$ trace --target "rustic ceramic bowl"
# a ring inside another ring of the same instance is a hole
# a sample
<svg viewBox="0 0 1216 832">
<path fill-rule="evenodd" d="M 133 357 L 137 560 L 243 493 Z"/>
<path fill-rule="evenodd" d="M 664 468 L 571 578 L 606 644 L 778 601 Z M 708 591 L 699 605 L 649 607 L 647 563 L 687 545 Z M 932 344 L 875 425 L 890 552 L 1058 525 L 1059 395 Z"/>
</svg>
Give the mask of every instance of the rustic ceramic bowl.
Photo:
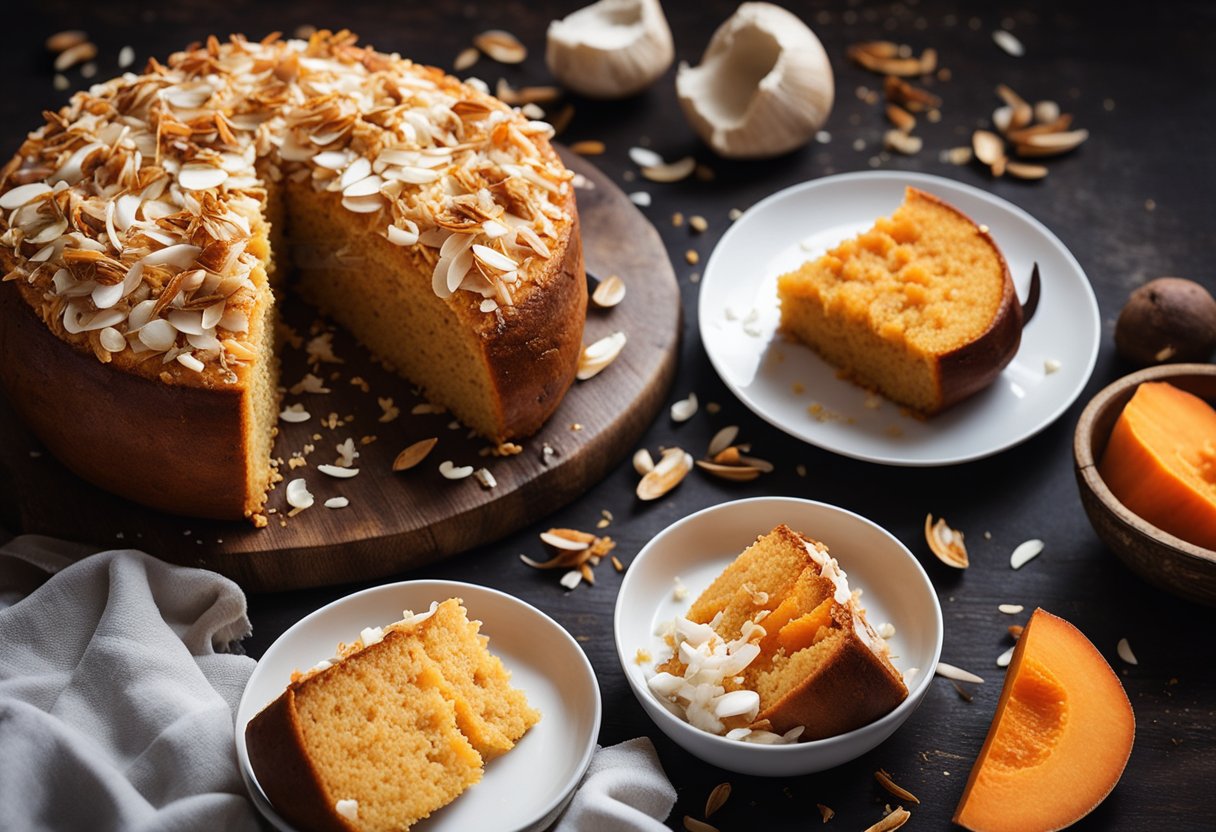
<svg viewBox="0 0 1216 832">
<path fill-rule="evenodd" d="M 847 510 L 822 503 L 787 497 L 759 497 L 716 505 L 681 519 L 654 537 L 631 562 L 619 592 L 613 623 L 619 660 L 635 696 L 660 730 L 694 756 L 726 770 L 761 776 L 793 776 L 824 770 L 854 759 L 882 743 L 910 717 L 928 691 L 942 649 L 943 619 L 936 592 L 920 563 L 898 539 L 874 523 Z M 909 696 L 890 713 L 853 731 L 823 739 L 784 745 L 761 745 L 741 742 L 701 731 L 673 714 L 650 692 L 646 680 L 654 660 L 671 652 L 657 633 L 662 624 L 685 612 L 698 595 L 748 545 L 781 522 L 826 543 L 848 575 L 851 587 L 865 591 L 862 600 L 871 624 L 891 623 L 895 633 L 888 642 L 909 687 Z M 672 593 L 677 575 L 688 594 Z M 652 659 L 639 664 L 639 650 L 650 652 Z"/>
<path fill-rule="evenodd" d="M 1148 381 L 1164 381 L 1211 402 L 1216 402 L 1216 364 L 1178 364 L 1152 367 L 1130 374 L 1109 385 L 1093 398 L 1082 413 L 1076 429 L 1074 443 L 1075 472 L 1084 509 L 1099 538 L 1131 569 L 1151 584 L 1186 599 L 1216 606 L 1216 551 L 1187 542 L 1158 528 L 1127 509 L 1112 493 L 1100 475 L 1097 467 L 1118 418 L 1140 383 Z"/>
</svg>

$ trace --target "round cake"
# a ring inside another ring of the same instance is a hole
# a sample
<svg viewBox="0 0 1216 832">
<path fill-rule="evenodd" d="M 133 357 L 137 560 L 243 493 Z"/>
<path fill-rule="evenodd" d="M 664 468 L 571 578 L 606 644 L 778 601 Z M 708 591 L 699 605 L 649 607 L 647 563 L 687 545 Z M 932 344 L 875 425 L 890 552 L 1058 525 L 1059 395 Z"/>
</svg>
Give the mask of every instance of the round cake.
<svg viewBox="0 0 1216 832">
<path fill-rule="evenodd" d="M 217 38 L 77 94 L 28 138 L 0 174 L 0 377 L 18 411 L 49 450 L 84 478 L 138 502 L 189 516 L 258 519 L 274 474 L 271 456 L 278 405 L 275 292 L 298 291 L 354 333 L 366 346 L 479 434 L 497 442 L 534 433 L 555 409 L 573 380 L 581 347 L 587 295 L 571 176 L 551 146 L 552 127 L 526 118 L 477 86 L 357 43 L 354 34 L 320 31 L 308 40 Z"/>
</svg>

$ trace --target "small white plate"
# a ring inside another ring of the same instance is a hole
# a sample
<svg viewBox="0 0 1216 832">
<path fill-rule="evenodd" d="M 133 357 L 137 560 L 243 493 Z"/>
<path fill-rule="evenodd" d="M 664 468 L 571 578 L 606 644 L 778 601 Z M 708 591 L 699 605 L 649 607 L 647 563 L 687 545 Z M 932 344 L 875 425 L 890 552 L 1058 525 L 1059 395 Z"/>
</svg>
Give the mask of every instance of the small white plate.
<svg viewBox="0 0 1216 832">
<path fill-rule="evenodd" d="M 871 521 L 843 509 L 818 502 L 788 497 L 761 497 L 720 504 L 688 516 L 657 534 L 633 560 L 622 582 L 613 620 L 618 657 L 635 695 L 659 729 L 695 756 L 727 770 L 764 776 L 792 776 L 824 770 L 860 756 L 884 741 L 912 714 L 929 689 L 942 648 L 943 620 L 936 592 L 920 563 L 898 539 Z M 853 731 L 829 738 L 787 745 L 759 745 L 730 740 L 696 729 L 666 709 L 648 688 L 646 678 L 671 650 L 657 633 L 677 615 L 684 615 L 701 592 L 755 539 L 782 523 L 825 544 L 847 574 L 851 588 L 863 590 L 862 601 L 870 624 L 892 623 L 896 633 L 889 639 L 893 660 L 908 684 L 909 696 L 888 715 Z M 688 594 L 678 601 L 673 592 L 677 576 Z M 648 651 L 653 661 L 638 664 L 638 649 Z"/>
<path fill-rule="evenodd" d="M 447 806 L 411 828 L 423 832 L 475 829 L 540 830 L 548 826 L 564 808 L 587 769 L 596 746 L 601 719 L 601 694 L 592 667 L 576 641 L 557 623 L 531 605 L 496 590 L 461 582 L 420 580 L 374 587 L 335 601 L 299 621 L 270 646 L 251 675 L 237 712 L 235 737 L 241 773 L 257 808 L 280 830 L 295 831 L 270 805 L 250 767 L 245 740 L 245 725 L 284 690 L 293 670 L 305 670 L 333 654 L 338 642 L 352 642 L 365 626 L 381 626 L 400 619 L 403 609 L 426 610 L 432 602 L 461 597 L 471 619 L 480 619 L 491 650 L 512 673 L 512 683 L 543 716 L 511 751 L 487 764 L 483 779 Z"/>
<path fill-rule="evenodd" d="M 727 385 L 755 414 L 797 438 L 848 457 L 893 465 L 926 466 L 960 463 L 992 455 L 1027 439 L 1059 418 L 1085 387 L 1097 358 L 1101 331 L 1097 302 L 1082 268 L 1057 237 L 1027 213 L 990 193 L 943 178 L 916 173 L 879 171 L 843 174 L 807 182 L 778 192 L 753 206 L 724 233 L 707 264 L 700 289 L 699 327 L 709 358 Z M 936 194 L 989 228 L 1009 264 L 1019 298 L 1026 299 L 1033 263 L 1039 263 L 1043 290 L 1037 312 L 1024 330 L 1019 353 L 990 387 L 928 421 L 902 415 L 898 406 L 837 377 L 837 370 L 808 348 L 776 335 L 779 317 L 776 277 L 818 256 L 837 243 L 871 227 L 877 217 L 890 215 L 902 201 L 908 184 Z M 807 410 L 814 402 L 822 406 L 818 419 Z M 1058 371 L 1047 373 L 1047 361 L 1060 362 Z"/>
</svg>

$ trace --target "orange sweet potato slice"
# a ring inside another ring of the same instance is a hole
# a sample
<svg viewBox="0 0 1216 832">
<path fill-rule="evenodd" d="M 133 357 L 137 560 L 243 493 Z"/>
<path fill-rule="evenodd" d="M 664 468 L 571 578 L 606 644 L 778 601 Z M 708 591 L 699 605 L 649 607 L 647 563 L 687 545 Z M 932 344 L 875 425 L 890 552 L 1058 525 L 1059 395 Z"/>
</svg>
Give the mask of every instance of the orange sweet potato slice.
<svg viewBox="0 0 1216 832">
<path fill-rule="evenodd" d="M 1208 549 L 1216 549 L 1216 411 L 1204 400 L 1164 382 L 1145 382 L 1139 386 L 1117 421 L 1099 467 L 1099 472 L 1114 495 L 1130 510 L 1148 522 L 1177 537 Z"/>
<path fill-rule="evenodd" d="M 974 832 L 1047 832 L 1068 827 L 1092 811 L 1116 785 L 1130 756 L 1136 728 L 1132 708 L 1118 677 L 1088 639 L 1070 623 L 1037 608 L 1019 639 L 988 735 L 970 775 L 953 821 Z"/>
</svg>

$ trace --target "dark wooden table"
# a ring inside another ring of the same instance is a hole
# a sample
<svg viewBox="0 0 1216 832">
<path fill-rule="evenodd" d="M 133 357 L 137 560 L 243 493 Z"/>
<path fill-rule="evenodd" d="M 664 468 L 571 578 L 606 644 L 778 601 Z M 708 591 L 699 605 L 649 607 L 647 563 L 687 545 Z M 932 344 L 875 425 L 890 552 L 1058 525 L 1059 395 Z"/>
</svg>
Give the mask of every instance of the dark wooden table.
<svg viewBox="0 0 1216 832">
<path fill-rule="evenodd" d="M 1216 70 L 1211 48 L 1216 12 L 1202 2 L 1142 4 L 1001 3 L 971 14 L 941 0 L 916 3 L 815 3 L 795 7 L 828 47 L 837 75 L 837 104 L 827 128 L 832 138 L 773 161 L 732 164 L 713 157 L 678 113 L 672 71 L 642 97 L 616 104 L 574 100 L 575 118 L 562 140 L 600 139 L 609 149 L 595 162 L 627 190 L 638 188 L 626 150 L 644 142 L 671 159 L 691 153 L 716 172 L 713 180 L 646 186 L 654 201 L 646 211 L 665 239 L 680 278 L 685 322 L 680 367 L 671 400 L 693 393 L 722 409 L 678 426 L 662 416 L 643 439 L 648 448 L 676 444 L 699 451 L 721 425 L 740 424 L 758 455 L 780 462 L 775 472 L 747 485 L 694 476 L 657 504 L 634 501 L 635 475 L 627 459 L 585 497 L 556 512 L 537 504 L 535 524 L 512 537 L 400 578 L 439 577 L 492 585 L 542 607 L 579 639 L 595 667 L 604 697 L 603 744 L 650 734 L 680 795 L 670 824 L 700 813 L 709 790 L 730 780 L 735 794 L 714 820 L 722 828 L 817 828 L 817 801 L 836 809 L 831 828 L 862 829 L 876 821 L 891 798 L 870 776 L 881 766 L 921 799 L 911 822 L 918 828 L 946 828 L 993 713 L 1002 676 L 993 661 L 1008 644 L 1000 602 L 1040 605 L 1078 625 L 1120 673 L 1138 718 L 1136 746 L 1120 785 L 1078 829 L 1212 829 L 1209 784 L 1216 775 L 1216 641 L 1208 631 L 1213 611 L 1177 600 L 1139 581 L 1097 540 L 1082 512 L 1072 473 L 1071 438 L 1078 415 L 1088 397 L 1128 370 L 1113 353 L 1112 324 L 1129 291 L 1156 275 L 1181 275 L 1213 287 L 1211 222 L 1216 163 L 1210 146 Z M 1084 394 L 1053 426 L 1016 448 L 984 461 L 936 469 L 893 468 L 855 462 L 800 443 L 755 418 L 729 394 L 706 360 L 695 318 L 698 267 L 684 262 L 689 248 L 707 257 L 735 209 L 798 181 L 872 167 L 930 172 L 980 186 L 1022 207 L 1051 228 L 1075 254 L 1094 285 L 1104 325 L 1099 361 Z M 636 703 L 616 662 L 610 621 L 621 576 L 601 566 L 596 586 L 565 593 L 552 574 L 521 566 L 518 553 L 539 554 L 536 534 L 553 525 L 591 529 L 605 508 L 616 517 L 609 530 L 625 563 L 660 529 L 693 511 L 727 500 L 765 494 L 794 495 L 831 502 L 870 517 L 902 539 L 922 561 L 938 589 L 946 623 L 943 659 L 989 677 L 969 703 L 938 679 L 919 710 L 893 738 L 855 762 L 815 776 L 768 780 L 728 774 L 696 761 L 659 734 Z M 446 68 L 477 32 L 494 27 L 514 31 L 532 50 L 525 64 L 508 68 L 483 59 L 472 71 L 493 83 L 502 75 L 516 85 L 549 83 L 543 60 L 544 27 L 581 2 L 282 3 L 210 2 L 134 3 L 114 0 L 103 4 L 46 3 L 10 16 L 8 45 L 0 56 L 5 95 L 0 100 L 0 146 L 10 153 L 44 108 L 66 102 L 67 93 L 55 91 L 43 37 L 62 28 L 85 28 L 100 47 L 100 75 L 113 73 L 119 48 L 132 44 L 141 61 L 214 33 L 293 31 L 300 25 L 348 27 L 380 46 Z M 1032 99 L 1055 98 L 1092 137 L 1077 153 L 1051 162 L 1045 182 L 994 181 L 979 167 L 956 167 L 938 158 L 990 117 L 1001 81 Z M 861 99 L 858 88 L 879 89 L 881 80 L 844 60 L 848 43 L 881 37 L 938 50 L 953 80 L 933 84 L 944 100 L 941 122 L 917 127 L 926 147 L 917 157 L 878 154 L 885 125 L 880 106 Z M 248 598 L 254 633 L 244 646 L 255 657 L 301 616 L 359 586 L 346 586 Z M 726 0 L 667 4 L 679 59 L 696 62 L 713 29 L 734 9 Z M 938 564 L 921 539 L 925 512 L 942 514 L 968 534 L 973 566 L 962 575 Z M 1043 556 L 1016 573 L 1006 565 L 1009 549 L 1031 536 L 1047 542 Z M 992 30 L 1009 27 L 1027 46 L 1024 58 L 1009 57 L 993 43 Z M 699 236 L 670 222 L 675 211 L 706 216 L 710 229 Z M 1130 638 L 1140 662 L 1130 667 L 1114 655 L 1118 638 Z M 797 462 L 816 474 L 798 478 Z"/>
</svg>

